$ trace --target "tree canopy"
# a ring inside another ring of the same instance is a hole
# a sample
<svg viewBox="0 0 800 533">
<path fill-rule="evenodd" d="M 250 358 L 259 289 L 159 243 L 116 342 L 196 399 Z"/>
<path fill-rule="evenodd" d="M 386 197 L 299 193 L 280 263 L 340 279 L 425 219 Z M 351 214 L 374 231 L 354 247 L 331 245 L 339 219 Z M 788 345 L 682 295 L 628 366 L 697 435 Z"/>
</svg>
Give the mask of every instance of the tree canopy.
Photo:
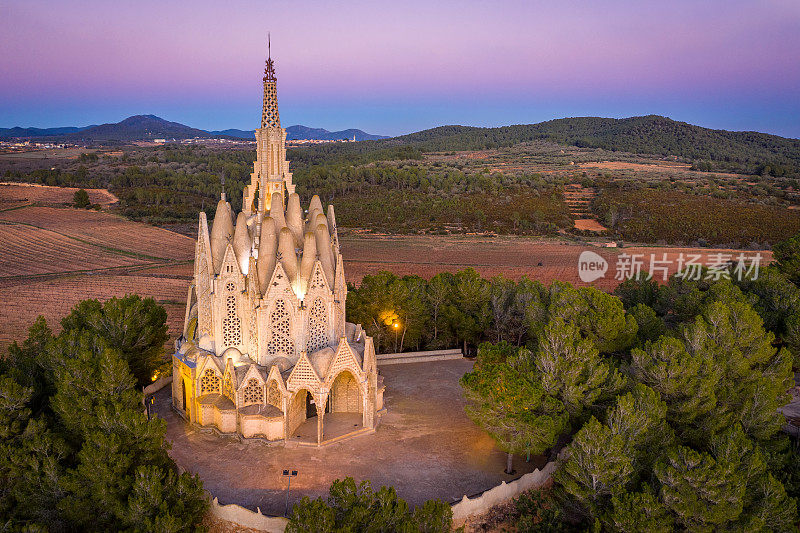
<svg viewBox="0 0 800 533">
<path fill-rule="evenodd" d="M 30 329 L 28 338 L 20 345 L 13 343 L 0 369 L 0 518 L 9 529 L 65 531 L 190 531 L 196 529 L 208 505 L 199 479 L 186 473 L 181 474 L 167 453 L 168 445 L 164 440 L 167 423 L 156 417 L 148 419 L 129 361 L 149 360 L 141 351 L 155 350 L 153 344 L 157 340 L 162 349 L 163 309 L 155 313 L 152 301 L 129 297 L 108 302 L 103 306 L 93 300 L 81 302 L 62 323 L 63 331 L 54 337 L 41 316 Z M 116 328 L 128 329 L 123 335 Z"/>
</svg>

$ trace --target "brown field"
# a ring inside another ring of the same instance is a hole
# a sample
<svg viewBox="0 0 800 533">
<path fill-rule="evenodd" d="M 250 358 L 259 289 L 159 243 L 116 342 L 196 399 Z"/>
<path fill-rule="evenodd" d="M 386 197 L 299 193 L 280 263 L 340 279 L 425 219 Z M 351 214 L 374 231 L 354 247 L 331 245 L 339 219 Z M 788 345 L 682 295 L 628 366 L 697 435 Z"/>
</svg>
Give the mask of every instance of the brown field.
<svg viewBox="0 0 800 533">
<path fill-rule="evenodd" d="M 38 315 L 44 314 L 52 328 L 80 300 L 88 298 L 106 299 L 131 293 L 152 297 L 166 307 L 171 336 L 178 336 L 183 323 L 185 298 L 191 280 L 194 239 L 169 231 L 134 222 L 103 212 L 41 206 L 26 206 L 0 213 L 0 300 L 3 304 L 0 314 L 0 352 L 12 341 L 25 339 L 27 328 Z M 471 266 L 485 277 L 502 275 L 515 280 L 525 276 L 545 283 L 560 280 L 586 286 L 578 277 L 577 263 L 580 252 L 591 249 L 609 261 L 609 272 L 591 285 L 607 290 L 616 286 L 615 263 L 621 253 L 640 254 L 647 271 L 651 252 L 660 260 L 663 253 L 673 262 L 669 272 L 675 272 L 678 254 L 699 253 L 707 263 L 711 254 L 725 252 L 735 256 L 739 251 L 687 248 L 636 247 L 618 249 L 604 248 L 562 240 L 506 236 L 400 236 L 356 234 L 342 230 L 340 239 L 347 279 L 357 284 L 366 275 L 388 270 L 400 275 L 414 274 L 427 277 L 446 271 L 454 272 Z M 761 252 L 764 264 L 771 259 L 771 252 Z M 0 203 L 4 189 L 0 187 Z"/>
<path fill-rule="evenodd" d="M 193 239 L 162 229 L 145 224 L 131 221 L 110 213 L 68 208 L 59 208 L 44 206 L 28 206 L 18 209 L 0 212 L 0 221 L 25 224 L 52 231 L 98 246 L 146 256 L 152 259 L 171 260 L 186 260 L 193 258 L 194 244 Z"/>
<path fill-rule="evenodd" d="M 0 210 L 30 203 L 45 204 L 71 204 L 75 193 L 79 188 L 63 187 L 56 187 L 34 184 L 0 182 Z M 118 198 L 106 189 L 86 189 L 91 203 L 106 207 L 118 202 Z"/>
<path fill-rule="evenodd" d="M 195 240 L 182 235 L 144 224 L 130 221 L 109 213 L 38 205 L 29 205 L 0 212 L 0 301 L 4 302 L 0 315 L 0 354 L 11 341 L 25 339 L 27 328 L 38 315 L 44 315 L 51 327 L 56 329 L 60 320 L 80 300 L 88 298 L 106 299 L 131 293 L 153 297 L 166 308 L 171 336 L 177 336 L 182 328 L 186 295 L 189 285 Z M 37 187 L 37 204 L 54 203 L 70 195 L 69 189 L 53 187 Z M 19 197 L 20 187 L 0 187 L 0 205 Z"/>
<path fill-rule="evenodd" d="M 689 164 L 672 161 L 655 161 L 651 163 L 639 163 L 628 161 L 594 161 L 590 162 L 579 163 L 577 166 L 581 168 L 589 168 L 605 170 L 618 170 L 649 171 L 690 174 L 698 176 L 707 176 L 710 174 L 740 179 L 744 178 L 742 174 L 738 174 L 719 172 L 707 172 L 692 170 Z"/>
<path fill-rule="evenodd" d="M 572 242 L 508 236 L 489 237 L 465 236 L 397 236 L 375 235 L 342 235 L 340 239 L 341 251 L 345 258 L 345 272 L 348 280 L 357 284 L 364 276 L 387 270 L 402 275 L 416 274 L 428 278 L 440 272 L 454 272 L 471 266 L 485 278 L 500 275 L 516 280 L 524 276 L 546 283 L 558 280 L 569 282 L 579 286 L 592 285 L 605 290 L 612 290 L 621 281 L 614 279 L 620 254 L 637 255 L 643 263 L 642 270 L 650 270 L 651 254 L 657 262 L 663 260 L 665 253 L 670 275 L 677 271 L 677 260 L 680 255 L 699 254 L 704 265 L 715 260 L 714 254 L 721 253 L 736 256 L 742 251 L 706 248 L 644 247 L 606 248 Z M 581 281 L 578 274 L 578 258 L 584 250 L 595 251 L 609 262 L 609 269 L 604 277 L 591 283 Z M 772 260 L 771 251 L 761 251 L 763 265 Z M 747 257 L 757 253 L 747 251 Z"/>
<path fill-rule="evenodd" d="M 83 275 L 56 277 L 51 279 L 5 280 L 0 277 L 0 301 L 4 302 L 0 310 L 0 351 L 12 342 L 23 340 L 27 335 L 27 329 L 38 315 L 43 315 L 52 329 L 58 332 L 60 320 L 80 301 L 91 297 L 103 301 L 112 297 L 135 293 L 153 298 L 165 307 L 168 315 L 169 332 L 172 338 L 178 337 L 183 327 L 185 301 L 189 284 L 187 280 L 130 275 L 87 274 Z"/>
<path fill-rule="evenodd" d="M 12 224 L 0 222 L 0 279 L 13 276 L 25 276 L 82 271 L 105 269 L 146 264 L 143 260 L 136 257 L 114 253 L 106 250 L 51 231 L 19 224 Z"/>
<path fill-rule="evenodd" d="M 574 227 L 579 230 L 588 230 L 593 231 L 602 232 L 607 230 L 607 228 L 601 225 L 597 220 L 591 219 L 575 219 L 574 223 Z"/>
</svg>

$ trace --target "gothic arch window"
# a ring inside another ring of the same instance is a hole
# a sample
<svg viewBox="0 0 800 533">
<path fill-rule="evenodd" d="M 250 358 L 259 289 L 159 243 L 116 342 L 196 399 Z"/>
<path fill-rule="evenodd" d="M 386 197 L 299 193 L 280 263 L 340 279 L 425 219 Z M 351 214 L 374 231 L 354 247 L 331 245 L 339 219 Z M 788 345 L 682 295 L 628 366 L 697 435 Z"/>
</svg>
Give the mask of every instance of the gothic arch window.
<svg viewBox="0 0 800 533">
<path fill-rule="evenodd" d="M 291 336 L 291 316 L 287 305 L 285 299 L 278 299 L 270 315 L 271 338 L 268 344 L 267 351 L 270 356 L 282 355 L 289 356 L 294 355 L 295 349 L 294 343 Z"/>
<path fill-rule="evenodd" d="M 250 378 L 244 390 L 244 405 L 257 404 L 263 403 L 263 394 L 261 386 L 259 382 L 256 378 Z"/>
<path fill-rule="evenodd" d="M 205 370 L 201 380 L 201 395 L 212 393 L 220 393 L 220 379 L 218 375 L 213 371 L 215 370 L 209 368 Z"/>
<path fill-rule="evenodd" d="M 327 330 L 327 314 L 322 298 L 317 298 L 311 308 L 309 314 L 307 346 L 307 352 L 311 353 L 328 345 Z"/>
<path fill-rule="evenodd" d="M 223 342 L 225 346 L 238 346 L 242 344 L 241 333 L 241 320 L 237 314 L 237 306 L 234 283 L 228 282 L 225 287 L 227 293 L 225 301 L 226 303 L 226 315 L 223 321 Z"/>
</svg>

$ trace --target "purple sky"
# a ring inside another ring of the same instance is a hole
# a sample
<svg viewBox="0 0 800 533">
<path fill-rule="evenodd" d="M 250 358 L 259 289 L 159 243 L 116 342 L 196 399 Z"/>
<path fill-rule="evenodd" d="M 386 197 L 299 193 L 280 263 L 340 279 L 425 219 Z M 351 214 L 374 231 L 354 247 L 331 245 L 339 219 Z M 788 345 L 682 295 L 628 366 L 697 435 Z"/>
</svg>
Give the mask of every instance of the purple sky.
<svg viewBox="0 0 800 533">
<path fill-rule="evenodd" d="M 332 130 L 353 127 L 391 136 L 444 124 L 491 126 L 535 122 L 568 116 L 624 116 L 658 114 L 708 127 L 761 131 L 800 138 L 800 0 L 508 1 L 427 0 L 335 2 L 267 1 L 63 1 L 0 1 L 0 127 L 81 125 L 117 121 L 130 115 L 149 113 L 204 129 L 255 128 L 260 117 L 261 84 L 267 31 L 271 31 L 283 126 L 300 124 Z"/>
</svg>

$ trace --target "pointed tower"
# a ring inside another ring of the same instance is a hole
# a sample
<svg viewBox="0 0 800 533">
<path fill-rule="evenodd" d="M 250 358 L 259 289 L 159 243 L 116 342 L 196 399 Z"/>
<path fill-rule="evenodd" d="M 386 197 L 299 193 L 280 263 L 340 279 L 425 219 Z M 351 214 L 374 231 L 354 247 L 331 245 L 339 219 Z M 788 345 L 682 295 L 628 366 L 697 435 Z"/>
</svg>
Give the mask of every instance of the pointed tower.
<svg viewBox="0 0 800 533">
<path fill-rule="evenodd" d="M 285 202 L 287 194 L 292 194 L 295 188 L 286 155 L 286 131 L 281 128 L 278 108 L 276 79 L 274 63 L 269 52 L 263 79 L 263 93 L 262 114 L 260 128 L 255 131 L 257 159 L 254 163 L 254 170 L 251 176 L 251 183 L 244 189 L 243 209 L 246 216 L 259 212 L 268 211 L 273 192 L 282 193 Z"/>
<path fill-rule="evenodd" d="M 306 212 L 294 187 L 285 152 L 286 131 L 281 128 L 278 111 L 274 62 L 268 57 L 263 81 L 264 87 L 261 123 L 256 133 L 257 153 L 250 184 L 245 187 L 242 211 L 235 213 L 222 190 L 210 230 L 205 213 L 200 213 L 193 282 L 188 289 L 183 333 L 173 355 L 173 406 L 192 423 L 226 433 L 277 440 L 291 438 L 308 417 L 315 418 L 317 445 L 325 440 L 324 419 L 359 432 L 361 428 L 374 428 L 383 405 L 383 388 L 378 379 L 374 345 L 361 326 L 346 322 L 347 289 L 333 206 L 324 211 L 320 196 L 313 196 Z M 353 413 L 361 413 L 361 423 L 353 425 Z M 316 405 L 315 413 L 309 413 L 308 405 Z"/>
</svg>

